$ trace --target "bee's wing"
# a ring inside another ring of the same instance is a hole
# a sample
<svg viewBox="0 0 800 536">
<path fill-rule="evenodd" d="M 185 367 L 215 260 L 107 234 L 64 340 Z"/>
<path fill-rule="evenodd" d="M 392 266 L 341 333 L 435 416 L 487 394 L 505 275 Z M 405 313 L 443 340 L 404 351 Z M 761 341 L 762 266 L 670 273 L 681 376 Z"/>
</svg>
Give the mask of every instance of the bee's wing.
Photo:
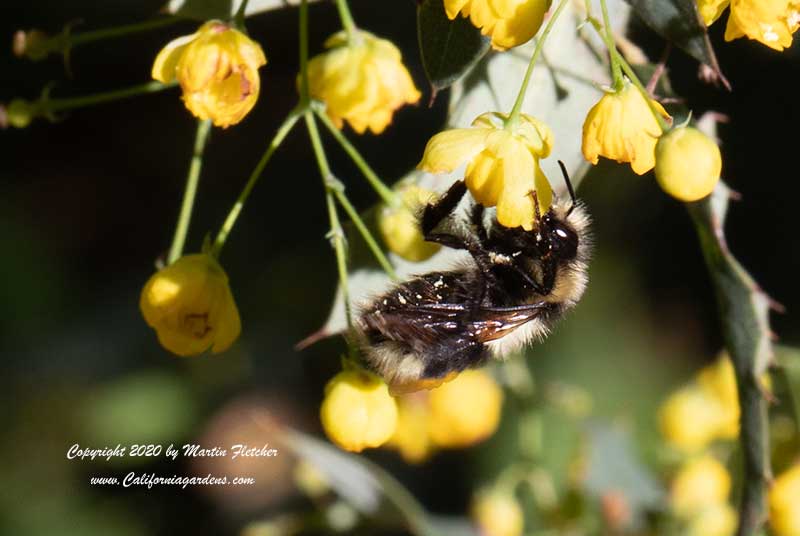
<svg viewBox="0 0 800 536">
<path fill-rule="evenodd" d="M 447 338 L 458 337 L 468 337 L 480 343 L 486 342 L 500 338 L 526 323 L 536 318 L 549 308 L 550 304 L 543 301 L 526 305 L 511 307 L 481 307 L 474 309 L 462 304 L 423 304 L 370 313 L 363 317 L 363 321 L 369 328 L 377 330 L 388 339 L 406 342 L 419 352 Z"/>
</svg>

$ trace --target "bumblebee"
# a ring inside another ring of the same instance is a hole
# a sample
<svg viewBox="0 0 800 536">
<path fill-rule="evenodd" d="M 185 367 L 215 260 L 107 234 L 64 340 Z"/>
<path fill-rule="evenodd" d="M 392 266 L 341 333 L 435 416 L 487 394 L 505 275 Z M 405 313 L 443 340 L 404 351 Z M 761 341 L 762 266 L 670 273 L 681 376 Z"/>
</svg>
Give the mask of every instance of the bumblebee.
<svg viewBox="0 0 800 536">
<path fill-rule="evenodd" d="M 560 161 L 571 197 L 568 203 L 556 201 L 544 215 L 536 213 L 534 230 L 503 227 L 476 202 L 462 218 L 456 217 L 456 209 L 468 191 L 463 180 L 454 183 L 444 195 L 424 208 L 420 218 L 421 229 L 426 240 L 469 252 L 472 261 L 448 271 L 426 273 L 399 284 L 361 309 L 356 322 L 357 340 L 367 363 L 387 381 L 394 394 L 438 385 L 449 376 L 468 368 L 482 366 L 492 357 L 501 358 L 531 342 L 543 340 L 556 321 L 579 301 L 587 285 L 587 264 L 590 250 L 589 217 L 575 196 L 563 165 Z"/>
</svg>

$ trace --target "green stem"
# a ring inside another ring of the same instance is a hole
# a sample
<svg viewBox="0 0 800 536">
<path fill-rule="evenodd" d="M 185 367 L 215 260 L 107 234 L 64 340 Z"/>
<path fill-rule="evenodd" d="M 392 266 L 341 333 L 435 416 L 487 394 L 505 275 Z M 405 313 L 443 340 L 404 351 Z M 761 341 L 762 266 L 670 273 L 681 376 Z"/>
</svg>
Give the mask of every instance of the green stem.
<svg viewBox="0 0 800 536">
<path fill-rule="evenodd" d="M 300 68 L 301 81 L 300 86 L 300 92 L 301 102 L 306 103 L 310 102 L 309 91 L 308 74 L 307 70 L 308 60 L 308 7 L 307 0 L 302 0 L 300 5 L 299 16 L 299 40 Z"/>
<path fill-rule="evenodd" d="M 347 1 L 348 0 L 336 0 L 336 2 L 341 22 L 347 34 L 349 42 L 353 42 L 357 37 L 357 28 L 352 17 Z"/>
<path fill-rule="evenodd" d="M 304 109 L 299 105 L 291 110 L 279 128 L 259 161 L 250 176 L 248 180 L 217 234 L 211 250 L 214 256 L 218 257 L 232 228 L 235 224 L 239 215 L 251 192 L 261 176 L 263 170 L 266 165 L 302 114 Z"/>
<path fill-rule="evenodd" d="M 186 182 L 185 190 L 176 228 L 167 258 L 167 266 L 179 258 L 182 254 L 190 222 L 201 169 L 204 150 L 207 143 L 209 133 L 211 129 L 211 120 L 198 121 L 192 156 Z"/>
<path fill-rule="evenodd" d="M 334 188 L 334 193 L 337 199 L 342 206 L 372 252 L 378 262 L 384 270 L 393 280 L 397 280 L 398 278 L 391 264 L 386 257 L 372 234 L 367 227 L 363 220 L 350 202 L 345 193 L 343 188 Z"/>
<path fill-rule="evenodd" d="M 175 86 L 177 83 L 164 84 L 156 81 L 153 81 L 142 84 L 117 90 L 78 97 L 53 99 L 45 96 L 41 99 L 39 105 L 40 107 L 39 112 L 43 115 L 112 101 L 123 99 L 142 94 L 158 92 Z"/>
<path fill-rule="evenodd" d="M 335 179 L 332 174 L 327 160 L 314 117 L 310 111 L 305 111 L 304 117 L 324 186 L 330 223 L 329 236 L 335 250 L 339 278 L 342 291 L 348 329 L 352 328 L 352 314 L 349 293 L 345 248 L 346 248 L 344 232 L 341 226 L 336 209 L 334 198 L 336 189 L 334 185 Z"/>
<path fill-rule="evenodd" d="M 238 30 L 245 32 L 245 14 L 248 3 L 249 0 L 242 0 L 240 5 L 233 19 L 234 24 Z"/>
<path fill-rule="evenodd" d="M 623 87 L 624 81 L 622 76 L 620 64 L 619 60 L 620 56 L 617 51 L 608 13 L 606 0 L 600 0 L 601 7 L 605 30 L 605 42 L 610 54 L 610 59 L 612 72 L 613 88 L 616 92 Z"/>
<path fill-rule="evenodd" d="M 399 203 L 399 199 L 391 189 L 385 185 L 354 146 L 347 139 L 344 135 L 331 121 L 323 109 L 318 104 L 313 104 L 312 107 L 316 115 L 323 123 L 353 161 L 376 192 L 387 205 L 394 206 Z"/>
<path fill-rule="evenodd" d="M 75 34 L 63 34 L 54 38 L 64 41 L 58 45 L 63 49 L 85 44 L 100 40 L 122 36 L 146 31 L 157 28 L 174 24 L 183 20 L 182 18 L 174 16 L 166 16 L 128 25 L 103 29 Z"/>
<path fill-rule="evenodd" d="M 560 0 L 559 4 L 556 10 L 550 18 L 540 38 L 537 40 L 533 55 L 530 60 L 519 91 L 516 100 L 507 120 L 507 124 L 512 126 L 516 124 L 525 98 L 532 73 L 537 60 L 542 51 L 545 42 L 555 22 L 570 0 Z"/>
</svg>

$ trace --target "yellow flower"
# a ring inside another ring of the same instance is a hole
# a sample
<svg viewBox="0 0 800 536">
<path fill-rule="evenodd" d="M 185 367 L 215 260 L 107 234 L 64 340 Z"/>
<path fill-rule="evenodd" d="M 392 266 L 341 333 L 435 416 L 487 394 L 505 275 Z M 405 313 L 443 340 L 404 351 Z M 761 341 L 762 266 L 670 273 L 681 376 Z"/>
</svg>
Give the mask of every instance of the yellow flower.
<svg viewBox="0 0 800 536">
<path fill-rule="evenodd" d="M 404 184 L 395 189 L 401 200 L 400 206 L 392 206 L 384 205 L 380 210 L 378 217 L 378 224 L 383 240 L 390 251 L 409 261 L 418 262 L 425 260 L 439 251 L 441 245 L 425 241 L 419 226 L 418 216 L 424 206 L 430 201 L 435 198 L 435 194 L 414 184 Z"/>
<path fill-rule="evenodd" d="M 656 157 L 655 172 L 657 181 L 663 190 L 680 201 L 689 202 L 704 198 L 712 192 L 720 178 L 722 163 L 720 150 L 716 143 L 697 129 L 683 126 L 673 129 L 659 139 L 655 152 Z"/>
<path fill-rule="evenodd" d="M 706 455 L 689 461 L 681 468 L 672 482 L 670 500 L 672 508 L 678 517 L 689 519 L 700 513 L 704 508 L 727 501 L 731 488 L 731 479 L 725 467 L 718 461 L 710 455 Z"/>
<path fill-rule="evenodd" d="M 472 517 L 479 527 L 482 536 L 519 536 L 523 533 L 524 523 L 524 514 L 518 500 L 509 492 L 496 490 L 480 492 L 473 503 L 471 511 Z"/>
<path fill-rule="evenodd" d="M 487 207 L 497 206 L 497 218 L 500 224 L 508 228 L 522 227 L 526 230 L 532 230 L 535 224 L 535 211 L 532 193 L 536 191 L 541 215 L 545 214 L 552 201 L 552 189 L 539 164 L 539 159 L 549 155 L 553 142 L 553 135 L 545 123 L 522 113 L 516 125 L 508 124 L 506 115 L 490 111 L 473 120 L 471 128 L 453 129 L 436 134 L 427 143 L 422 160 L 418 165 L 419 169 L 433 173 L 451 172 L 468 161 L 465 175 L 466 185 L 477 202 Z M 494 119 L 507 124 L 495 126 Z"/>
<path fill-rule="evenodd" d="M 773 482 L 769 492 L 770 524 L 776 536 L 800 536 L 800 462 L 777 477 Z"/>
<path fill-rule="evenodd" d="M 550 0 L 444 0 L 445 7 L 448 18 L 452 20 L 460 13 L 465 17 L 469 17 L 473 25 L 481 30 L 482 34 L 490 37 L 493 48 L 500 50 L 504 50 L 524 44 L 536 34 L 542 23 L 545 13 L 550 7 Z"/>
<path fill-rule="evenodd" d="M 427 393 L 412 393 L 396 398 L 398 409 L 398 423 L 394 434 L 387 445 L 397 450 L 407 463 L 416 464 L 424 462 L 434 452 L 435 448 L 431 441 L 428 430 L 429 426 L 429 415 Z"/>
<path fill-rule="evenodd" d="M 416 103 L 421 96 L 402 61 L 401 53 L 393 43 L 360 30 L 352 42 L 348 42 L 346 32 L 340 32 L 330 37 L 324 44 L 330 50 L 311 59 L 308 66 L 309 95 L 326 103 L 326 111 L 333 122 L 340 128 L 345 119 L 359 135 L 369 128 L 374 134 L 380 134 L 391 123 L 394 112 L 403 105 Z"/>
<path fill-rule="evenodd" d="M 219 21 L 208 21 L 194 34 L 177 38 L 166 45 L 158 54 L 152 67 L 152 77 L 165 84 L 177 78 L 183 91 L 183 100 L 188 110 L 199 119 L 211 119 L 214 125 L 225 128 L 241 121 L 253 107 L 257 101 L 260 89 L 259 67 L 265 65 L 267 60 L 259 44 L 253 41 L 241 32 Z"/>
<path fill-rule="evenodd" d="M 712 396 L 695 385 L 690 385 L 675 392 L 664 402 L 659 410 L 659 423 L 662 434 L 670 445 L 687 452 L 697 452 L 719 437 L 722 429 L 727 429 L 732 422 L 738 426 L 738 421 L 731 419 L 731 413 Z"/>
<path fill-rule="evenodd" d="M 430 391 L 429 396 L 430 417 L 429 424 L 429 431 L 431 439 L 435 445 L 445 448 L 458 448 L 470 446 L 491 436 L 496 430 L 500 420 L 503 398 L 502 390 L 488 373 L 482 370 L 466 370 L 453 380 Z"/>
<path fill-rule="evenodd" d="M 641 175 L 653 168 L 655 164 L 655 149 L 657 141 L 662 131 L 645 98 L 635 86 L 626 80 L 620 91 L 605 94 L 589 111 L 583 126 L 582 151 L 585 159 L 593 164 L 598 164 L 599 155 L 622 163 L 629 162 L 634 172 Z M 665 119 L 671 118 L 659 103 L 653 100 L 652 104 Z"/>
<path fill-rule="evenodd" d="M 359 452 L 366 448 L 381 446 L 391 438 L 397 426 L 398 413 L 395 401 L 388 391 L 388 387 L 381 378 L 364 370 L 345 370 L 333 377 L 325 387 L 325 395 L 320 411 L 323 428 L 330 439 L 340 447 L 348 451 Z"/>
<path fill-rule="evenodd" d="M 706 25 L 709 26 L 719 18 L 723 12 L 730 4 L 730 0 L 697 0 L 698 9 L 703 20 Z"/>
<path fill-rule="evenodd" d="M 155 329 L 160 343 L 166 349 L 180 356 L 197 355 L 209 349 L 214 353 L 225 352 L 239 336 L 241 329 L 240 317 L 229 287 L 227 275 L 215 259 L 208 254 L 194 254 L 182 257 L 154 274 L 144 286 L 140 299 L 140 309 L 148 325 Z"/>
<path fill-rule="evenodd" d="M 686 536 L 731 536 L 735 533 L 737 526 L 737 514 L 733 507 L 727 502 L 722 502 L 709 505 L 689 520 L 686 532 Z"/>
<path fill-rule="evenodd" d="M 769 47 L 779 51 L 792 45 L 792 35 L 800 25 L 800 0 L 731 0 L 731 8 L 724 40 L 729 41 L 744 36 L 756 40 Z"/>
</svg>

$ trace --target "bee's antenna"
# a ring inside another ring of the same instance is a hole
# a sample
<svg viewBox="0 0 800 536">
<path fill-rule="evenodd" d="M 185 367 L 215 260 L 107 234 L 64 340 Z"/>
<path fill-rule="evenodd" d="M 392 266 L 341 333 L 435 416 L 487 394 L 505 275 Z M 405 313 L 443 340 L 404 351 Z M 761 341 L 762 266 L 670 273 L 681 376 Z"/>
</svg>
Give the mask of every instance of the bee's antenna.
<svg viewBox="0 0 800 536">
<path fill-rule="evenodd" d="M 568 191 L 570 195 L 572 204 L 571 205 L 567 212 L 567 217 L 572 212 L 575 207 L 576 201 L 576 196 L 565 165 L 563 161 L 559 160 L 558 159 L 558 163 L 561 169 Z"/>
<path fill-rule="evenodd" d="M 539 205 L 537 192 L 534 190 L 529 193 L 532 197 L 534 205 L 534 213 L 537 229 L 540 227 L 541 219 L 540 209 Z"/>
</svg>

